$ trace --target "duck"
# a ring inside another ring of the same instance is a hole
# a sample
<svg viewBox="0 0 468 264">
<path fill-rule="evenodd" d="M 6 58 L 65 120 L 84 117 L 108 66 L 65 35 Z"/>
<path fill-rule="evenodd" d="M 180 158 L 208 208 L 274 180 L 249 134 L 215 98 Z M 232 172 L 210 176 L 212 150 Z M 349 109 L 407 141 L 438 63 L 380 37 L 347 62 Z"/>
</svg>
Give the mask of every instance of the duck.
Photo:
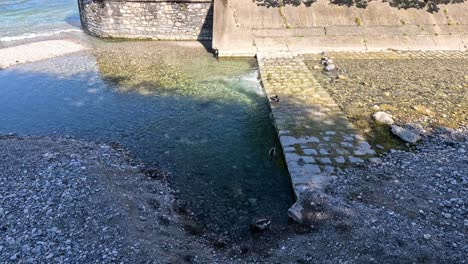
<svg viewBox="0 0 468 264">
<path fill-rule="evenodd" d="M 321 57 L 320 64 L 325 66 L 326 62 L 329 60 L 328 55 L 326 52 L 322 52 L 321 55 Z"/>
<path fill-rule="evenodd" d="M 263 231 L 268 228 L 271 223 L 271 221 L 267 218 L 260 218 L 262 219 L 255 220 L 251 227 L 253 231 L 259 232 Z"/>
<path fill-rule="evenodd" d="M 320 62 L 321 65 L 325 66 L 326 65 L 328 60 L 329 60 L 328 57 L 321 57 Z"/>
<path fill-rule="evenodd" d="M 274 95 L 269 97 L 270 101 L 275 102 L 275 103 L 279 102 L 280 99 L 279 99 L 278 95 Z"/>
<path fill-rule="evenodd" d="M 268 153 L 269 159 L 270 161 L 274 159 L 272 158 L 276 158 L 277 152 L 275 147 L 272 147 L 269 151 L 269 155 Z"/>
</svg>

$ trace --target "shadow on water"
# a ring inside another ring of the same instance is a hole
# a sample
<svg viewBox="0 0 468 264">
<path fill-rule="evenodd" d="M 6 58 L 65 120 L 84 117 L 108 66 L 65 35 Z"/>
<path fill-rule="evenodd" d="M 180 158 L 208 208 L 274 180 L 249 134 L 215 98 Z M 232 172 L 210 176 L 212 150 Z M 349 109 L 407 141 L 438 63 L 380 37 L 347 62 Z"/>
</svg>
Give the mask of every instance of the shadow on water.
<svg viewBox="0 0 468 264">
<path fill-rule="evenodd" d="M 64 18 L 64 22 L 65 22 L 69 25 L 75 28 L 81 28 L 81 25 L 80 18 L 79 14 L 70 14 Z"/>
<path fill-rule="evenodd" d="M 274 162 L 268 161 L 268 150 L 273 146 L 279 147 L 269 115 L 268 104 L 261 91 L 251 62 L 243 61 L 219 63 L 209 55 L 204 64 L 191 70 L 180 68 L 185 62 L 169 67 L 170 59 L 158 58 L 150 61 L 166 61 L 160 73 L 153 64 L 136 64 L 132 68 L 132 62 L 139 61 L 139 57 L 123 56 L 117 57 L 111 52 L 101 57 L 97 56 L 97 63 L 91 55 L 82 54 L 50 60 L 0 71 L 0 133 L 15 132 L 25 134 L 65 134 L 92 140 L 116 141 L 120 142 L 148 164 L 154 165 L 171 172 L 170 182 L 187 208 L 194 213 L 206 229 L 233 241 L 244 240 L 249 236 L 249 225 L 254 218 L 269 217 L 275 225 L 281 226 L 287 222 L 286 210 L 293 203 L 287 170 L 281 160 Z M 165 72 L 170 78 L 156 82 Z M 200 64 L 195 57 L 193 65 Z M 202 72 L 195 76 L 197 69 Z"/>
</svg>

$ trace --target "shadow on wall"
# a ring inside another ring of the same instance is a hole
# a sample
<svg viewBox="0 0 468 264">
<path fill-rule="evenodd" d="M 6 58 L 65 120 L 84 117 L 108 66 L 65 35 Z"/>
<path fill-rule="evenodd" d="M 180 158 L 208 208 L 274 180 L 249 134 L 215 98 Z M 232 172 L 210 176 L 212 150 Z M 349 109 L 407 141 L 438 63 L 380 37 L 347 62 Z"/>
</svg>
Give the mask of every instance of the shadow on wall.
<svg viewBox="0 0 468 264">
<path fill-rule="evenodd" d="M 388 2 L 392 8 L 393 7 L 400 9 L 408 9 L 412 8 L 419 9 L 425 9 L 430 13 L 437 12 L 441 9 L 437 5 L 446 4 L 451 4 L 462 3 L 467 0 L 387 0 L 389 1 L 383 0 L 383 2 Z M 303 4 L 308 7 L 313 6 L 311 5 L 318 0 L 254 0 L 255 3 L 260 6 L 273 7 L 277 7 L 289 5 L 296 6 Z M 354 6 L 358 8 L 366 8 L 371 0 L 331 0 L 331 3 L 336 5 L 349 7 Z"/>
<path fill-rule="evenodd" d="M 208 52 L 213 53 L 212 45 L 212 41 L 210 41 L 213 37 L 213 13 L 214 9 L 212 4 L 208 12 L 208 15 L 206 16 L 199 34 L 197 39 L 203 46 L 206 50 Z"/>
</svg>

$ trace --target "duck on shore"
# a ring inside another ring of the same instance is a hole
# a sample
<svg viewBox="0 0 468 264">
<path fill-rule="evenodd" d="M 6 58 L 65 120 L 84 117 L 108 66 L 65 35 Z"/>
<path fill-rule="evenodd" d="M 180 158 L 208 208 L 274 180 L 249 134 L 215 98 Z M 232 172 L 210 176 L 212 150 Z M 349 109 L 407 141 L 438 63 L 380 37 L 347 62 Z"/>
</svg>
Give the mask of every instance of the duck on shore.
<svg viewBox="0 0 468 264">
<path fill-rule="evenodd" d="M 277 96 L 279 95 L 273 95 L 269 97 L 270 101 L 275 102 L 276 103 L 280 101 L 279 97 Z"/>
</svg>

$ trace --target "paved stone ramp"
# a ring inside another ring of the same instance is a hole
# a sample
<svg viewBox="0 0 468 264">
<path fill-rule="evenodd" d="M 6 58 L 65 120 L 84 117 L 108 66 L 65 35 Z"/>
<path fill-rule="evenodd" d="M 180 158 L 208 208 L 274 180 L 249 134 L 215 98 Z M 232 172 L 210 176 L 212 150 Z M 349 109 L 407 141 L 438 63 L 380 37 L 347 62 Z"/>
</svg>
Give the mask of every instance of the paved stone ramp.
<svg viewBox="0 0 468 264">
<path fill-rule="evenodd" d="M 303 191 L 309 188 L 323 189 L 336 171 L 348 164 L 362 163 L 367 158 L 372 157 L 375 153 L 367 142 L 359 135 L 335 102 L 312 75 L 300 56 L 293 55 L 289 53 L 279 53 L 273 54 L 259 53 L 257 57 L 259 64 L 262 83 L 268 98 L 275 95 L 279 96 L 279 102 L 270 101 L 272 115 L 280 140 L 296 197 L 300 196 Z"/>
</svg>

